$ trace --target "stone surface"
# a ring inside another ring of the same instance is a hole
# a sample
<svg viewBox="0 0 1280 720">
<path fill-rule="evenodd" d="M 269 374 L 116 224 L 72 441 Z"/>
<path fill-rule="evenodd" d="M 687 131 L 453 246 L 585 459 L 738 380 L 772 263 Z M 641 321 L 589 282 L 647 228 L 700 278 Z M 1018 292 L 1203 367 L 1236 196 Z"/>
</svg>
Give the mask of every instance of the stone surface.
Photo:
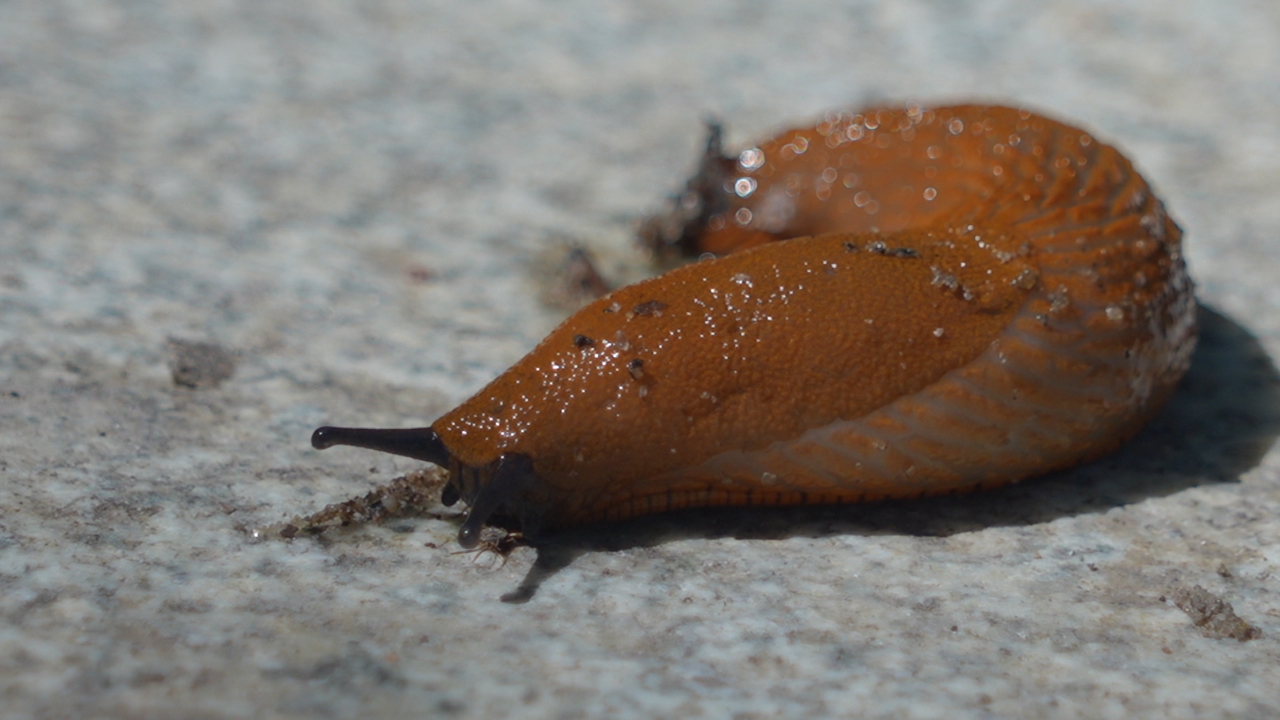
<svg viewBox="0 0 1280 720">
<path fill-rule="evenodd" d="M 712 717 L 1273 717 L 1280 712 L 1280 456 L 1271 448 L 1280 429 L 1280 266 L 1274 247 L 1280 232 L 1280 9 L 1266 2 L 758 2 L 274 2 L 126 3 L 17 0 L 0 4 L 0 701 L 6 717 Z M 834 108 L 883 99 L 925 101 L 981 99 L 1029 105 L 1078 122 L 1131 154 L 1183 225 L 1206 316 L 1202 349 L 1174 404 L 1123 453 L 1087 467 L 974 498 L 858 508 L 684 514 L 572 534 L 541 553 L 522 547 L 508 558 L 456 553 L 452 512 L 294 541 L 255 539 L 253 530 L 358 494 L 418 465 L 358 450 L 311 451 L 308 432 L 322 423 L 425 425 L 527 351 L 562 315 L 537 301 L 566 243 L 585 243 L 612 277 L 632 277 L 644 267 L 629 245 L 636 220 L 676 189 L 693 163 L 708 114 L 726 119 L 734 143 Z M 1171 598 L 1198 585 L 1262 632 L 1250 642 L 1204 637 Z M 174 383 L 172 340 L 205 344 L 227 363 L 216 382 Z"/>
</svg>

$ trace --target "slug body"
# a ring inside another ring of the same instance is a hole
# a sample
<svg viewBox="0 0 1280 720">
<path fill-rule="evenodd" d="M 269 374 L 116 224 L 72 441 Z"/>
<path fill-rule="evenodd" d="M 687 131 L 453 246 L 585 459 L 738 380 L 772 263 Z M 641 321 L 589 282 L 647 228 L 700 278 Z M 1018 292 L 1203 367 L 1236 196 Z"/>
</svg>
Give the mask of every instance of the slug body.
<svg viewBox="0 0 1280 720">
<path fill-rule="evenodd" d="M 471 507 L 458 539 L 470 548 L 491 516 L 517 522 L 526 533 L 688 507 L 743 504 L 842 503 L 992 487 L 1081 462 L 1115 450 L 1161 407 L 1188 366 L 1195 341 L 1195 301 L 1180 249 L 1181 232 L 1124 156 L 1079 129 L 1010 108 L 963 106 L 933 109 L 875 109 L 829 116 L 814 127 L 795 129 L 728 159 L 720 156 L 717 135 L 672 218 L 649 226 L 655 242 L 718 255 L 614 292 L 584 307 L 493 383 L 427 428 L 395 430 L 318 429 L 313 445 L 353 444 L 429 460 L 452 471 L 444 501 L 465 500 Z"/>
</svg>

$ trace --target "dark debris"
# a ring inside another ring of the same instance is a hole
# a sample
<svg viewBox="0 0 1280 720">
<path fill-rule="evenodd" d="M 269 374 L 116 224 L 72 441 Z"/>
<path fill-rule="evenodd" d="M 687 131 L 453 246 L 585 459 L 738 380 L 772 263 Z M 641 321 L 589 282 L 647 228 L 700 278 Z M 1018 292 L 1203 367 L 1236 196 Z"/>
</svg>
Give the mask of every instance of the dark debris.
<svg viewBox="0 0 1280 720">
<path fill-rule="evenodd" d="M 173 381 L 177 385 L 193 389 L 210 389 L 218 386 L 233 375 L 236 367 L 236 359 L 234 353 L 217 344 L 191 341 L 171 337 L 168 341 L 169 357 L 169 367 Z"/>
<path fill-rule="evenodd" d="M 311 515 L 293 520 L 279 529 L 280 536 L 289 540 L 301 533 L 318 535 L 336 527 L 349 527 L 373 523 L 381 523 L 392 518 L 421 516 L 440 504 L 441 492 L 447 480 L 447 473 L 440 468 L 430 467 L 393 479 L 390 483 L 378 487 L 366 494 L 340 503 L 331 504 Z"/>
<path fill-rule="evenodd" d="M 1261 629 L 1237 616 L 1231 604 L 1198 585 L 1190 588 L 1182 587 L 1175 588 L 1170 594 L 1170 598 L 1176 606 L 1188 615 L 1204 637 L 1216 639 L 1231 638 L 1243 642 L 1261 637 Z"/>
</svg>

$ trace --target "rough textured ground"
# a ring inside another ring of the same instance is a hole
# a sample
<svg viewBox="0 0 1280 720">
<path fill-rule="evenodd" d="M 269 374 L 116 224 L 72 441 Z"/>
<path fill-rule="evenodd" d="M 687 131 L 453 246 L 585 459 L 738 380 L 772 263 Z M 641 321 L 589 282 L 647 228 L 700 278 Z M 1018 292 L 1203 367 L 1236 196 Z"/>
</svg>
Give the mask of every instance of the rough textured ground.
<svg viewBox="0 0 1280 720">
<path fill-rule="evenodd" d="M 0 701 L 6 717 L 547 717 L 1273 717 L 1280 712 L 1280 455 L 1271 449 L 1280 430 L 1280 267 L 1275 250 L 1280 231 L 1280 9 L 1267 2 L 695 2 L 131 2 L 20 0 L 0 4 Z M 306 438 L 316 424 L 425 425 L 529 349 L 562 315 L 539 301 L 566 243 L 585 243 L 614 278 L 644 268 L 629 246 L 635 222 L 678 186 L 697 153 L 705 115 L 727 119 L 735 143 L 832 108 L 885 99 L 932 102 L 975 98 L 1029 105 L 1078 122 L 1130 153 L 1183 224 L 1205 314 L 1203 346 L 1174 404 L 1123 453 L 1085 468 L 971 499 L 856 508 L 679 515 L 571 535 L 551 549 L 519 549 L 508 559 L 455 553 L 456 520 L 448 512 L 315 539 L 255 540 L 252 530 L 366 491 L 418 464 L 359 451 L 312 452 Z M 1262 636 L 1240 642 L 1220 601 Z"/>
</svg>

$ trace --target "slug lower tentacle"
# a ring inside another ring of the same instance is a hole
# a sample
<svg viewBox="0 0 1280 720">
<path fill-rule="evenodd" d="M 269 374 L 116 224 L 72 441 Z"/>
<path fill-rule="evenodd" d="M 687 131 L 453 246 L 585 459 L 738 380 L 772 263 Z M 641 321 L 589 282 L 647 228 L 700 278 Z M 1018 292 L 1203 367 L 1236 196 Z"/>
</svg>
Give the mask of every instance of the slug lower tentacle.
<svg viewBox="0 0 1280 720">
<path fill-rule="evenodd" d="M 470 547 L 491 517 L 512 518 L 529 536 L 539 530 L 687 507 L 738 504 L 837 503 L 992 487 L 1094 458 L 1124 443 L 1162 405 L 1187 367 L 1195 344 L 1195 301 L 1180 249 L 1181 232 L 1125 157 L 1090 134 L 1025 111 L 996 107 L 965 106 L 834 114 L 728 158 L 720 156 L 718 131 L 674 216 L 647 226 L 653 244 L 718 256 L 618 290 L 583 308 L 489 386 L 427 428 L 405 431 L 317 430 L 314 445 L 351 444 L 423 459 L 450 468 L 448 496 L 472 507 L 459 541 Z"/>
</svg>

